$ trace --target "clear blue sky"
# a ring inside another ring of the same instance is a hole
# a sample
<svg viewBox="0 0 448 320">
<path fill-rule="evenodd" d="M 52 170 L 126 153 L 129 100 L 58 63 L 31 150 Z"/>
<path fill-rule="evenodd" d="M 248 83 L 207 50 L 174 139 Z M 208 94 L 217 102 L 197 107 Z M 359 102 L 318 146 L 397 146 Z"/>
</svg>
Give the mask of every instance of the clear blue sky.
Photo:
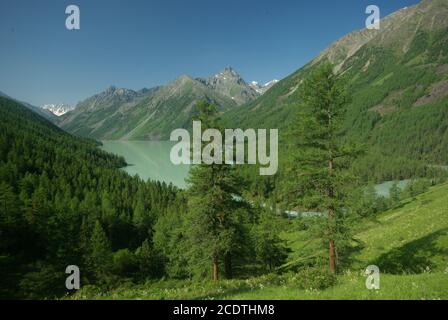
<svg viewBox="0 0 448 320">
<path fill-rule="evenodd" d="M 0 0 L 0 90 L 13 97 L 37 105 L 48 103 L 64 102 L 73 104 L 112 85 L 135 89 L 163 84 L 185 73 L 197 77 L 213 74 L 226 66 L 232 66 L 248 81 L 264 82 L 276 78 L 283 78 L 303 65 L 334 41 L 347 33 L 364 27 L 366 17 L 365 8 L 370 4 L 379 5 L 382 17 L 403 7 L 415 4 L 419 0 L 308 0 L 149 0 L 145 1 L 61 0 Z M 81 13 L 81 30 L 70 31 L 65 28 L 65 7 L 70 4 L 79 5 Z"/>
</svg>

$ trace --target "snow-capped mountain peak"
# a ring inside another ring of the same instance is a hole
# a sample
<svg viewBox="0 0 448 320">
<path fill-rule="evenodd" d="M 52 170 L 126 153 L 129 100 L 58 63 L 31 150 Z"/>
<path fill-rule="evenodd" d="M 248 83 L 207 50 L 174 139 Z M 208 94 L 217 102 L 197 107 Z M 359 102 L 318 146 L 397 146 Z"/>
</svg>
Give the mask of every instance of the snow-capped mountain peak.
<svg viewBox="0 0 448 320">
<path fill-rule="evenodd" d="M 274 85 L 280 81 L 276 79 L 274 79 L 262 85 L 259 84 L 259 82 L 255 81 L 250 82 L 249 86 L 253 89 L 258 93 L 262 95 Z"/>
<path fill-rule="evenodd" d="M 273 86 L 275 84 L 279 82 L 279 80 L 275 79 L 272 80 L 264 84 L 263 87 L 269 87 L 269 88 Z"/>
<path fill-rule="evenodd" d="M 70 105 L 63 103 L 59 103 L 57 104 L 46 104 L 41 106 L 42 109 L 50 111 L 52 113 L 57 116 L 61 116 L 66 113 L 74 109 L 74 107 Z"/>
</svg>

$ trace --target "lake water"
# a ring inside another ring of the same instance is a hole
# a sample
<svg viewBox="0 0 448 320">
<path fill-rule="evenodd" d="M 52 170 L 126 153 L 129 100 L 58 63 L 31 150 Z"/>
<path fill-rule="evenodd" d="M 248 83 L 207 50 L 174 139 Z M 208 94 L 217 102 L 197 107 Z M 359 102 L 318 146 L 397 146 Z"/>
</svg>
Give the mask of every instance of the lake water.
<svg viewBox="0 0 448 320">
<path fill-rule="evenodd" d="M 138 175 L 144 180 L 148 179 L 162 181 L 168 183 L 172 183 L 180 188 L 185 188 L 186 184 L 185 179 L 188 174 L 190 165 L 175 165 L 170 162 L 170 153 L 172 146 L 177 142 L 165 141 L 102 141 L 103 145 L 102 149 L 111 153 L 118 155 L 123 156 L 129 165 L 122 169 L 132 175 Z M 388 181 L 375 186 L 376 191 L 379 196 L 388 197 L 390 189 L 395 181 Z M 399 188 L 403 190 L 409 180 L 398 181 Z"/>
<path fill-rule="evenodd" d="M 390 190 L 393 185 L 395 181 L 388 181 L 383 183 L 375 185 L 375 190 L 378 196 L 389 197 Z M 402 180 L 397 182 L 397 185 L 400 190 L 403 190 L 406 186 L 408 184 L 409 180 Z"/>
<path fill-rule="evenodd" d="M 124 157 L 129 166 L 122 169 L 131 175 L 137 175 L 144 180 L 148 179 L 162 181 L 168 183 L 172 183 L 180 188 L 185 188 L 186 184 L 185 179 L 188 174 L 190 165 L 175 165 L 170 162 L 170 153 L 172 146 L 177 142 L 165 141 L 102 141 L 103 144 L 102 149 L 108 152 Z"/>
</svg>

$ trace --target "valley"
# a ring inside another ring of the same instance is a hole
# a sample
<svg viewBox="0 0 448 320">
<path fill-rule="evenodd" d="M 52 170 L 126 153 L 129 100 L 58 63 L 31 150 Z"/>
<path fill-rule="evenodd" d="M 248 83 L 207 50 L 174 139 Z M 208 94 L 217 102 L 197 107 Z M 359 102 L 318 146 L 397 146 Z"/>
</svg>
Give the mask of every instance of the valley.
<svg viewBox="0 0 448 320">
<path fill-rule="evenodd" d="M 29 91 L 44 101 L 73 101 L 60 96 L 103 87 L 109 83 L 122 83 L 81 99 L 78 104 L 48 103 L 30 104 L 0 93 L 0 299 L 142 299 L 146 300 L 277 299 L 388 299 L 395 300 L 448 299 L 448 0 L 424 0 L 381 18 L 381 30 L 364 29 L 350 32 L 330 45 L 283 79 L 267 81 L 287 65 L 288 47 L 292 39 L 281 36 L 289 30 L 265 31 L 261 42 L 257 32 L 243 37 L 238 20 L 216 24 L 211 10 L 208 15 L 171 29 L 185 12 L 168 21 L 160 30 L 137 19 L 124 26 L 134 38 L 102 32 L 95 43 L 91 32 L 62 30 L 87 47 L 72 63 L 85 72 L 83 77 L 74 70 L 70 81 L 83 80 L 80 85 L 63 87 L 55 81 L 51 97 L 41 95 L 38 88 L 57 77 L 44 71 L 43 84 Z M 243 71 L 265 82 L 247 81 L 230 65 L 211 74 L 207 73 L 224 59 L 238 64 L 240 55 L 247 63 Z M 80 290 L 66 287 L 66 266 L 75 265 L 80 271 Z M 382 286 L 378 289 L 366 288 L 366 267 L 378 268 Z M 147 78 L 164 84 L 141 89 L 127 89 Z M 27 62 L 35 71 L 52 59 L 42 58 Z M 206 150 L 214 162 L 194 157 Z M 209 76 L 186 75 L 183 70 L 197 70 Z M 226 149 L 220 142 L 231 136 L 233 145 Z M 237 48 L 253 41 L 254 48 L 243 50 Z M 213 33 L 225 25 L 223 39 Z M 102 73 L 93 76 L 91 61 Z M 107 50 L 97 57 L 91 48 L 102 49 Z M 202 44 L 197 49 L 189 42 L 200 39 Z M 212 138 L 220 147 L 210 148 Z M 132 59 L 120 58 L 131 52 Z M 158 65 L 167 65 L 162 74 Z M 57 58 L 46 67 L 57 65 Z"/>
<path fill-rule="evenodd" d="M 171 131 L 181 128 L 191 131 L 196 103 L 203 100 L 216 105 L 226 127 L 231 128 L 278 129 L 280 137 L 280 159 L 285 151 L 286 141 L 285 133 L 297 104 L 301 102 L 300 87 L 304 79 L 324 61 L 328 60 L 335 65 L 335 71 L 346 80 L 352 98 L 344 124 L 347 138 L 367 147 L 366 154 L 356 161 L 355 167 L 364 180 L 379 183 L 384 181 L 408 179 L 414 175 L 421 176 L 426 174 L 426 163 L 437 165 L 447 165 L 448 154 L 447 111 L 445 107 L 448 101 L 446 84 L 448 59 L 446 29 L 448 25 L 446 17 L 448 10 L 446 2 L 438 0 L 427 0 L 416 6 L 405 8 L 382 19 L 383 29 L 355 31 L 336 41 L 307 64 L 281 81 L 273 80 L 264 85 L 253 82 L 246 82 L 233 67 L 227 67 L 209 77 L 199 78 L 183 75 L 163 86 L 135 91 L 128 89 L 112 87 L 79 103 L 74 110 L 52 120 L 61 128 L 75 135 L 101 140 L 131 140 L 168 141 Z"/>
</svg>

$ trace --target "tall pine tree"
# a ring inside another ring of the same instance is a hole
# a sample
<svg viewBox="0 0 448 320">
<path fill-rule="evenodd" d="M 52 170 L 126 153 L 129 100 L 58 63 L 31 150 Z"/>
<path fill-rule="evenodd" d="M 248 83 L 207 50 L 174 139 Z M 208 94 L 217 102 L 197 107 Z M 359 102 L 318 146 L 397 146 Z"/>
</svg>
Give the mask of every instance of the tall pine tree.
<svg viewBox="0 0 448 320">
<path fill-rule="evenodd" d="M 189 250 L 188 254 L 193 274 L 203 276 L 208 274 L 207 265 L 211 267 L 211 278 L 215 281 L 219 279 L 219 266 L 224 264 L 226 276 L 230 277 L 232 272 L 232 250 L 237 244 L 238 235 L 241 230 L 239 221 L 240 215 L 238 209 L 242 204 L 236 200 L 239 193 L 233 167 L 227 164 L 213 164 L 198 164 L 190 170 L 188 181 L 189 185 L 188 196 L 189 213 L 186 222 L 186 233 L 189 243 Z M 198 118 L 202 125 L 202 131 L 209 128 L 220 129 L 214 105 L 206 103 L 198 103 L 199 114 Z M 223 152 L 219 148 L 215 148 L 213 152 Z M 221 158 L 224 159 L 224 153 Z"/>
<path fill-rule="evenodd" d="M 357 151 L 346 143 L 342 137 L 341 124 L 344 118 L 345 108 L 349 100 L 344 84 L 333 72 L 333 66 L 329 63 L 324 63 L 311 73 L 301 87 L 301 94 L 302 102 L 298 107 L 297 116 L 289 131 L 288 140 L 290 158 L 286 170 L 287 179 L 286 188 L 293 196 L 291 205 L 297 207 L 320 212 L 323 217 L 319 235 L 328 244 L 329 268 L 332 273 L 336 272 L 337 256 L 342 251 L 338 249 L 338 242 L 341 246 L 349 237 L 346 226 L 346 217 L 349 211 L 345 202 L 348 189 L 352 181 L 348 168 Z"/>
<path fill-rule="evenodd" d="M 97 280 L 102 281 L 107 280 L 107 276 L 109 275 L 111 268 L 112 260 L 112 256 L 109 241 L 99 221 L 96 221 L 92 234 L 91 242 L 90 255 L 90 267 L 94 272 Z"/>
</svg>

